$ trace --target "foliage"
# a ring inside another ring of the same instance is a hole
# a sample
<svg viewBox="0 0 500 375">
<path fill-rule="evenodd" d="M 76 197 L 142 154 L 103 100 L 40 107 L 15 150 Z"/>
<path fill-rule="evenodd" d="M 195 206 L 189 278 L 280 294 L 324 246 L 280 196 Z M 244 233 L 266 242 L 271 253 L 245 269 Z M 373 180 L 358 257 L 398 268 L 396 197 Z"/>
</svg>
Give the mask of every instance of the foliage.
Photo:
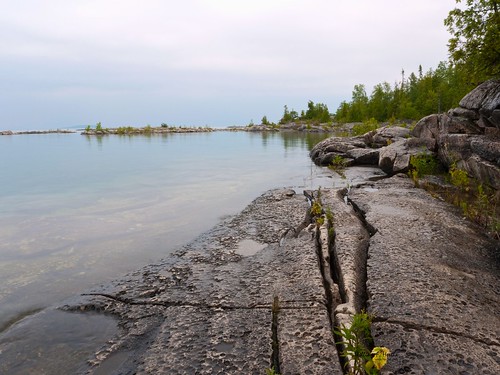
<svg viewBox="0 0 500 375">
<path fill-rule="evenodd" d="M 274 367 L 273 367 L 269 369 L 266 369 L 266 375 L 281 375 L 275 371 Z"/>
<path fill-rule="evenodd" d="M 341 354 L 346 360 L 345 366 L 349 368 L 349 374 L 356 375 L 364 375 L 362 374 L 372 375 L 379 374 L 379 370 L 387 363 L 387 358 L 390 353 L 389 349 L 382 347 L 376 347 L 371 350 L 368 348 L 374 343 L 371 334 L 371 324 L 373 317 L 365 312 L 362 312 L 354 315 L 350 326 L 343 325 L 334 333 L 343 339 L 337 343 L 342 345 L 343 349 Z"/>
<path fill-rule="evenodd" d="M 445 25 L 452 36 L 449 41 L 448 48 L 450 55 L 450 60 L 456 65 L 464 69 L 470 81 L 475 85 L 490 78 L 500 76 L 500 0 L 465 0 L 465 9 L 457 8 L 453 9 L 445 20 Z M 462 0 L 456 0 L 457 3 L 462 3 Z"/>
<path fill-rule="evenodd" d="M 95 130 L 98 131 L 103 131 L 102 125 L 101 122 L 98 122 L 96 125 L 96 126 Z"/>
<path fill-rule="evenodd" d="M 267 118 L 267 116 L 263 116 L 262 121 L 261 119 L 261 124 L 266 125 L 270 125 L 270 123 Z"/>
<path fill-rule="evenodd" d="M 292 109 L 292 111 L 289 111 L 288 107 L 286 104 L 284 107 L 284 112 L 282 117 L 279 122 L 281 124 L 292 122 L 298 118 L 298 113 Z"/>
<path fill-rule="evenodd" d="M 379 125 L 376 119 L 372 118 L 368 120 L 366 120 L 360 124 L 355 124 L 352 129 L 352 135 L 355 136 L 362 135 L 371 131 L 376 130 L 379 126 Z"/>
<path fill-rule="evenodd" d="M 322 214 L 323 209 L 321 204 L 322 203 L 317 200 L 315 200 L 312 205 L 310 211 L 312 216 L 318 216 Z"/>
<path fill-rule="evenodd" d="M 449 172 L 451 183 L 458 188 L 463 191 L 468 191 L 470 186 L 470 180 L 468 175 L 467 172 L 461 169 L 457 168 L 456 164 L 454 162 L 450 168 Z"/>
<path fill-rule="evenodd" d="M 412 72 L 406 79 L 403 70 L 401 82 L 395 83 L 393 87 L 386 82 L 375 85 L 369 97 L 366 93 L 364 84 L 355 85 L 350 102 L 342 101 L 335 114 L 336 122 L 360 122 L 372 118 L 380 122 L 398 119 L 417 120 L 430 114 L 442 112 L 457 106 L 462 97 L 473 88 L 467 80 L 467 73 L 462 69 L 447 63 L 441 62 L 435 70 L 431 69 L 424 74 L 420 65 L 418 75 Z"/>
<path fill-rule="evenodd" d="M 446 201 L 461 208 L 463 215 L 470 220 L 480 225 L 489 231 L 491 236 L 500 240 L 500 194 L 494 189 L 481 183 L 468 175 L 466 171 L 458 168 L 456 164 L 452 164 L 446 176 L 451 185 L 444 187 L 426 182 L 423 186 L 426 190 L 430 190 L 434 195 L 436 194 Z M 428 162 L 424 157 L 423 159 L 412 157 L 410 161 L 412 168 L 409 173 L 413 179 L 416 186 L 420 185 L 419 178 L 427 174 L 440 174 L 440 164 L 435 170 L 434 161 Z"/>
<path fill-rule="evenodd" d="M 347 159 L 340 155 L 336 155 L 332 160 L 328 167 L 330 169 L 334 171 L 339 174 L 342 178 L 346 178 L 345 172 L 345 168 L 346 168 L 348 163 Z"/>
<path fill-rule="evenodd" d="M 422 177 L 426 175 L 434 175 L 440 173 L 440 164 L 435 155 L 427 153 L 421 153 L 423 154 L 414 155 L 410 157 L 410 175 L 414 180 Z"/>
<path fill-rule="evenodd" d="M 309 101 L 307 105 L 307 110 L 305 111 L 302 110 L 300 115 L 294 110 L 289 111 L 287 104 L 284 107 L 284 112 L 282 117 L 279 122 L 281 124 L 292 122 L 297 120 L 318 123 L 326 123 L 331 121 L 331 115 L 326 104 L 320 103 L 314 103 L 313 101 Z"/>
<path fill-rule="evenodd" d="M 90 132 L 91 130 L 91 126 L 89 125 L 87 125 L 85 129 L 86 132 Z"/>
<path fill-rule="evenodd" d="M 305 113 L 300 119 L 303 120 L 310 120 L 315 121 L 321 123 L 330 122 L 331 118 L 328 108 L 326 104 L 320 103 L 315 104 L 313 101 L 308 101 L 308 108 Z"/>
</svg>

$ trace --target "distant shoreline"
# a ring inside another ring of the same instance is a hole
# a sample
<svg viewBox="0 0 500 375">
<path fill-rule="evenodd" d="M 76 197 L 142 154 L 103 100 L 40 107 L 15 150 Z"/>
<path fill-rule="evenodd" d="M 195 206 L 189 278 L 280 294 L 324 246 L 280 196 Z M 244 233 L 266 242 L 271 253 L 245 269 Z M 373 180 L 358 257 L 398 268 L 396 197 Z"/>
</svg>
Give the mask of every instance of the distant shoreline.
<svg viewBox="0 0 500 375">
<path fill-rule="evenodd" d="M 276 125 L 264 125 L 232 126 L 224 128 L 196 127 L 185 127 L 165 126 L 153 127 L 149 126 L 143 127 L 128 127 L 106 128 L 94 129 L 96 128 L 83 128 L 75 130 L 64 129 L 46 130 L 25 130 L 21 131 L 9 130 L 0 131 L 0 135 L 51 134 L 71 134 L 78 133 L 89 136 L 118 135 L 151 135 L 175 133 L 196 133 L 219 132 L 223 131 L 228 132 L 268 132 L 291 131 L 323 133 L 329 133 L 341 131 L 348 131 L 352 126 L 352 124 L 335 124 L 331 123 L 325 124 L 314 124 L 298 122 Z"/>
<path fill-rule="evenodd" d="M 14 135 L 33 134 L 50 134 L 57 133 L 64 134 L 77 133 L 77 131 L 75 130 L 59 129 L 55 129 L 57 130 L 34 130 L 18 131 L 14 131 L 10 130 L 0 131 L 0 135 Z"/>
</svg>

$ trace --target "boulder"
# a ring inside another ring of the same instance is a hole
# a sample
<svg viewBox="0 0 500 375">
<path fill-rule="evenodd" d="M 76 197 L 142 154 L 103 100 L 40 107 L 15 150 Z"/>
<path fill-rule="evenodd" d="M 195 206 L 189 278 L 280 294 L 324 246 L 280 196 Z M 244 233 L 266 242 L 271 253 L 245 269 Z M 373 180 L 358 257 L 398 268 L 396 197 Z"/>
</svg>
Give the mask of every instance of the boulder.
<svg viewBox="0 0 500 375">
<path fill-rule="evenodd" d="M 484 131 L 477 123 L 476 121 L 473 121 L 465 117 L 457 117 L 455 116 L 451 117 L 447 115 L 441 115 L 439 123 L 439 130 L 440 134 L 482 134 Z"/>
<path fill-rule="evenodd" d="M 422 150 L 413 148 L 409 148 L 406 140 L 400 140 L 380 149 L 379 160 L 379 166 L 386 174 L 391 175 L 407 172 L 409 170 L 410 162 L 410 156 L 422 152 Z"/>
<path fill-rule="evenodd" d="M 383 147 L 396 140 L 410 137 L 410 130 L 407 128 L 396 126 L 386 126 L 367 133 L 364 136 L 364 140 L 366 144 L 374 148 L 378 148 Z"/>
<path fill-rule="evenodd" d="M 490 80 L 480 85 L 465 96 L 459 103 L 460 107 L 471 110 L 483 112 L 488 115 L 496 109 L 499 109 L 500 105 L 500 80 Z"/>
<path fill-rule="evenodd" d="M 323 166 L 328 166 L 335 156 L 339 155 L 349 159 L 354 159 L 347 154 L 352 150 L 359 149 L 364 149 L 367 147 L 362 137 L 353 137 L 349 138 L 335 137 L 331 137 L 320 142 L 314 146 L 310 153 L 311 158 L 315 164 Z"/>
<path fill-rule="evenodd" d="M 500 141 L 491 140 L 484 137 L 473 137 L 470 142 L 471 151 L 477 155 L 481 158 L 496 164 L 498 166 L 500 166 Z"/>
</svg>

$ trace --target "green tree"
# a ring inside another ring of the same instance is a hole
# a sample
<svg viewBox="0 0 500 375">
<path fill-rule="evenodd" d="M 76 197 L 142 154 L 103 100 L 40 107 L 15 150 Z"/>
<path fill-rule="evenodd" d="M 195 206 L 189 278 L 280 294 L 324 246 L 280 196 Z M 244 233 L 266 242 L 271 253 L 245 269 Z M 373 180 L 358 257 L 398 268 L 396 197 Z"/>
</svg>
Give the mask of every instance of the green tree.
<svg viewBox="0 0 500 375">
<path fill-rule="evenodd" d="M 354 121 L 358 122 L 363 121 L 366 117 L 368 98 L 365 89 L 365 85 L 359 84 L 354 86 L 354 89 L 352 93 L 352 99 L 350 121 Z"/>
<path fill-rule="evenodd" d="M 313 101 L 309 101 L 307 110 L 302 118 L 303 119 L 315 121 L 322 123 L 330 121 L 330 114 L 328 108 L 326 104 L 320 103 L 315 104 Z"/>
<path fill-rule="evenodd" d="M 369 100 L 368 105 L 367 111 L 370 118 L 374 118 L 378 121 L 384 121 L 391 116 L 391 103 L 393 100 L 393 95 L 394 93 L 391 89 L 389 83 L 385 82 L 384 83 L 375 85 Z"/>
<path fill-rule="evenodd" d="M 448 48 L 450 55 L 450 60 L 456 65 L 462 67 L 468 74 L 472 84 L 476 84 L 487 79 L 500 76 L 500 0 L 465 0 L 465 9 L 456 8 L 451 11 L 444 22 L 452 36 L 449 41 Z M 456 0 L 458 4 L 463 0 Z"/>
<path fill-rule="evenodd" d="M 298 114 L 295 110 L 289 111 L 288 107 L 286 104 L 284 107 L 284 112 L 282 117 L 279 122 L 281 124 L 283 124 L 291 122 L 297 119 L 298 118 Z"/>
</svg>

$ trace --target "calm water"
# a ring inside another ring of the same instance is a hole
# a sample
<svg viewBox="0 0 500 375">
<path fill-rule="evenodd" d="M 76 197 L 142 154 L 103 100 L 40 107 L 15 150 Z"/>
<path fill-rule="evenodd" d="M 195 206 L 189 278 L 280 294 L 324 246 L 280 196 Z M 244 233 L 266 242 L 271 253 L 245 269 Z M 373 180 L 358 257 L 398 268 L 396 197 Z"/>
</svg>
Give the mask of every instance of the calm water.
<svg viewBox="0 0 500 375">
<path fill-rule="evenodd" d="M 311 187 L 314 179 L 322 172 L 311 164 L 307 155 L 311 146 L 320 140 L 323 136 L 286 133 L 265 134 L 217 132 L 145 137 L 112 136 L 100 138 L 71 134 L 1 136 L 0 142 L 0 330 L 21 316 L 48 306 L 66 297 L 166 256 L 176 247 L 192 239 L 215 224 L 220 217 L 238 212 L 263 191 L 280 186 Z"/>
<path fill-rule="evenodd" d="M 43 310 L 96 285 L 118 277 L 125 273 L 165 257 L 178 247 L 210 228 L 223 216 L 237 213 L 265 190 L 282 186 L 313 189 L 318 187 L 345 186 L 347 181 L 332 177 L 332 173 L 311 163 L 308 154 L 313 145 L 326 136 L 317 134 L 216 132 L 157 136 L 111 136 L 100 138 L 69 134 L 0 136 L 0 370 L 15 374 L 40 373 L 74 372 L 74 367 L 58 368 L 63 363 L 68 366 L 86 358 L 112 335 L 111 323 L 93 317 Z M 31 363 L 35 351 L 40 359 Z M 78 339 L 74 332 L 85 332 Z"/>
</svg>

